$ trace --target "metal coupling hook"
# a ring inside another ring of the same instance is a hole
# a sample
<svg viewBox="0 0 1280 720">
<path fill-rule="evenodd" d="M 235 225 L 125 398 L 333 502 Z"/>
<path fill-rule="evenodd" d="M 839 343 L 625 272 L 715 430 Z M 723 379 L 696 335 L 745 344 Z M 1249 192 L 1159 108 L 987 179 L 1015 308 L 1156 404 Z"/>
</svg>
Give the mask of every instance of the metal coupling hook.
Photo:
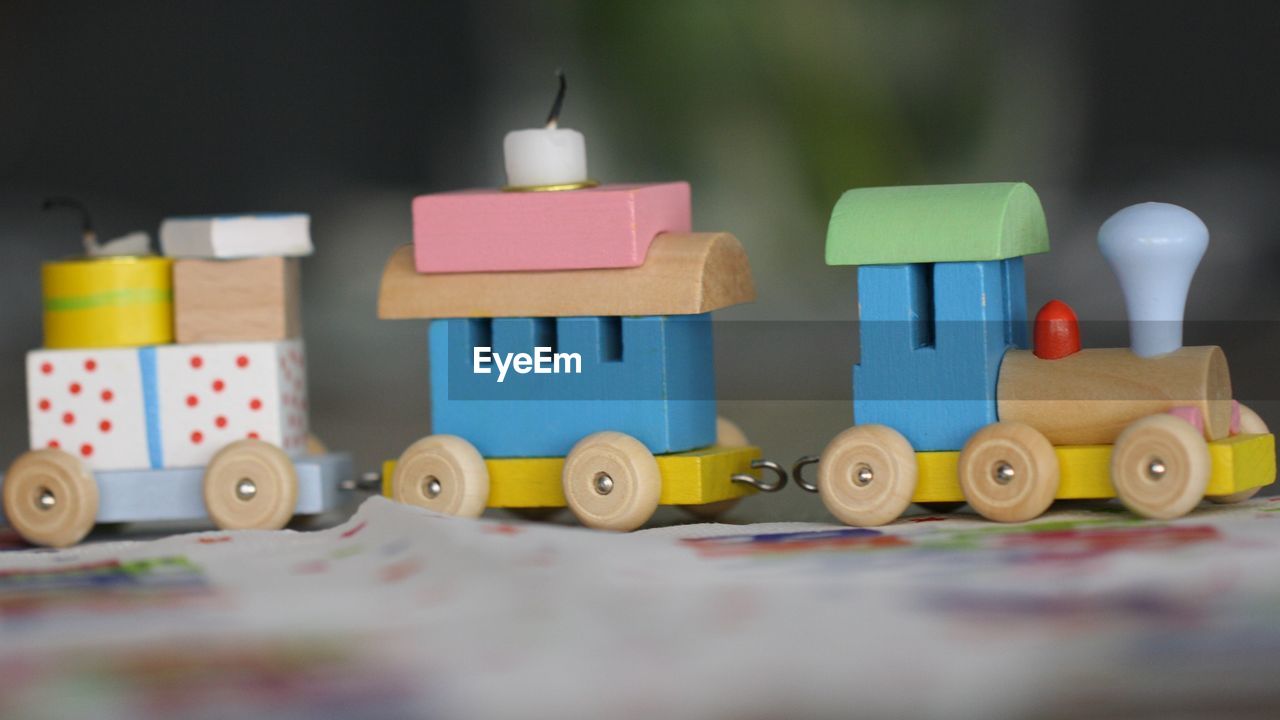
<svg viewBox="0 0 1280 720">
<path fill-rule="evenodd" d="M 812 493 L 818 493 L 819 489 L 817 484 L 809 481 L 803 475 L 804 468 L 810 465 L 814 465 L 819 463 L 821 457 L 814 455 L 807 455 L 800 458 L 792 465 L 791 476 L 797 486 L 806 491 Z"/>
<path fill-rule="evenodd" d="M 736 474 L 730 477 L 731 482 L 749 485 L 761 492 L 768 493 L 777 492 L 786 486 L 788 479 L 788 475 L 785 469 L 777 463 L 770 460 L 758 459 L 751 462 L 752 469 L 765 469 L 771 471 L 777 479 L 773 482 L 767 482 L 748 474 Z"/>
</svg>

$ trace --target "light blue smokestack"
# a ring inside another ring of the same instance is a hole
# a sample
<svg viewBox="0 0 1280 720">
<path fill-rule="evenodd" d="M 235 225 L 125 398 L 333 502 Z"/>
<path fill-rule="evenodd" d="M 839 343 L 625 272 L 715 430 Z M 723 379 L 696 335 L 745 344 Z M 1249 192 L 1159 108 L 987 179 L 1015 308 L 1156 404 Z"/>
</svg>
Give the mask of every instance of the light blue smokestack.
<svg viewBox="0 0 1280 720">
<path fill-rule="evenodd" d="M 1099 247 L 1117 276 L 1122 287 L 1130 323 L 1131 350 L 1138 355 L 1148 357 L 1172 352 L 1182 347 L 1182 329 L 1186 300 L 1191 280 L 1207 248 L 1209 236 L 1208 229 L 1198 216 L 1186 209 L 1172 204 L 1150 202 L 1130 206 L 1112 215 L 1101 227 L 1098 234 Z"/>
</svg>

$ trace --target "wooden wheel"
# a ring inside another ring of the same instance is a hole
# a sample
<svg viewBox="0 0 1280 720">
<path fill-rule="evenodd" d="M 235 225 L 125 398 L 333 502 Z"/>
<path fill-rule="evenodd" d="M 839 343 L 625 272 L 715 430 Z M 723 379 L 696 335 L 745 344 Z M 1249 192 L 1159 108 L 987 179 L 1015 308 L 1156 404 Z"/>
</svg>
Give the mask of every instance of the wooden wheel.
<svg viewBox="0 0 1280 720">
<path fill-rule="evenodd" d="M 393 499 L 440 513 L 462 517 L 479 517 L 486 507 L 489 494 L 489 474 L 483 458 L 473 445 L 460 437 L 449 435 L 431 435 L 417 441 L 404 451 L 398 460 L 391 482 Z"/>
<path fill-rule="evenodd" d="M 716 445 L 728 447 L 741 447 L 750 445 L 748 438 L 737 424 L 719 415 L 716 419 Z M 702 520 L 711 521 L 730 511 L 740 503 L 743 498 L 739 497 L 700 505 L 684 505 L 680 507 L 695 517 Z"/>
<path fill-rule="evenodd" d="M 821 499 L 830 512 L 846 524 L 864 527 L 882 525 L 897 519 L 909 505 L 917 482 L 917 463 L 911 445 L 900 433 L 884 425 L 863 425 L 850 428 L 836 436 L 821 453 L 817 483 Z"/>
<path fill-rule="evenodd" d="M 53 547 L 67 547 L 78 543 L 93 527 L 99 504 L 98 486 L 91 472 L 79 459 L 59 449 L 42 449 L 27 452 L 17 458 L 5 474 L 3 485 L 3 506 L 10 525 L 29 543 Z"/>
<path fill-rule="evenodd" d="M 569 507 L 582 524 L 593 528 L 620 531 L 634 530 L 647 522 L 658 506 L 661 492 L 661 477 L 656 459 L 644 445 L 634 438 L 619 432 L 607 431 L 589 435 L 574 446 L 565 460 L 562 475 L 563 488 Z"/>
<path fill-rule="evenodd" d="M 1264 420 L 1254 411 L 1241 403 L 1239 407 L 1240 413 L 1240 433 L 1245 434 L 1269 434 L 1270 430 Z M 1220 504 L 1234 504 L 1253 498 L 1263 487 L 1259 486 L 1235 493 L 1223 495 L 1212 495 L 1207 497 L 1210 501 Z"/>
<path fill-rule="evenodd" d="M 203 494 L 206 511 L 217 527 L 226 530 L 249 529 L 282 529 L 291 519 L 297 504 L 298 482 L 296 471 L 287 454 L 279 448 L 262 440 L 247 439 L 236 441 L 221 449 L 204 469 Z"/>
<path fill-rule="evenodd" d="M 741 447 L 750 445 L 749 440 L 745 433 L 737 424 L 726 418 L 719 416 L 716 419 L 716 444 L 721 446 L 732 447 Z"/>
<path fill-rule="evenodd" d="M 1042 434 L 1027 424 L 1016 422 L 998 422 L 982 428 L 971 436 L 960 453 L 958 463 L 958 478 L 967 503 L 985 518 L 1000 522 L 1023 522 L 1040 516 L 1052 503 L 1059 487 L 1059 465 L 1053 446 Z"/>
<path fill-rule="evenodd" d="M 1207 444 L 1196 429 L 1184 420 L 1168 414 L 1160 414 L 1146 417 L 1131 424 L 1118 437 L 1114 446 L 1110 465 L 1112 482 L 1121 501 L 1133 512 L 1145 518 L 1170 519 L 1183 516 L 1196 506 L 1204 496 L 1211 470 L 1210 457 Z"/>
</svg>

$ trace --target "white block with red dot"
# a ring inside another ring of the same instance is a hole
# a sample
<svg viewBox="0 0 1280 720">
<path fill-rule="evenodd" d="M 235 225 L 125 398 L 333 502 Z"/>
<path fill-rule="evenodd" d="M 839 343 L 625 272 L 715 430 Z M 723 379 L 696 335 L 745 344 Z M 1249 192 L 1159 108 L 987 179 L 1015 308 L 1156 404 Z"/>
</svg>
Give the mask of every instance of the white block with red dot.
<svg viewBox="0 0 1280 720">
<path fill-rule="evenodd" d="M 156 347 L 156 377 L 161 453 L 165 468 L 206 465 L 217 451 L 234 441 L 254 437 L 279 446 L 293 456 L 305 453 L 308 425 L 305 356 L 301 339 L 275 342 L 183 344 Z"/>
<path fill-rule="evenodd" d="M 93 470 L 136 469 L 150 467 L 143 374 L 137 348 L 112 348 L 89 350 L 35 350 L 27 354 L 27 382 L 30 442 L 33 449 L 52 447 L 60 448 L 82 459 Z"/>
</svg>

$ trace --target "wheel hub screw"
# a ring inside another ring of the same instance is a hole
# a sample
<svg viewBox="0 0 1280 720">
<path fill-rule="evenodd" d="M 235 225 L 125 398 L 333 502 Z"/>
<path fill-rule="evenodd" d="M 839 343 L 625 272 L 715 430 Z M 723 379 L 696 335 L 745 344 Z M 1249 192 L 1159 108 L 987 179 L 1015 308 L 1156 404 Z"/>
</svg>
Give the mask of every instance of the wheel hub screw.
<svg viewBox="0 0 1280 720">
<path fill-rule="evenodd" d="M 1160 480 L 1167 474 L 1167 467 L 1161 458 L 1153 458 L 1149 463 L 1146 469 L 1148 477 L 1153 480 Z"/>
<path fill-rule="evenodd" d="M 870 484 L 874 479 L 874 472 L 870 466 L 865 464 L 859 464 L 854 472 L 854 482 L 859 486 L 864 487 Z"/>
<path fill-rule="evenodd" d="M 237 498 L 242 501 L 248 501 L 253 499 L 256 495 L 258 491 L 256 484 L 252 479 L 246 478 L 241 478 L 237 484 L 235 491 Z"/>
<path fill-rule="evenodd" d="M 596 492 L 601 495 L 606 495 L 610 494 L 614 487 L 614 480 L 606 473 L 602 472 L 596 474 L 593 480 L 593 485 Z"/>
<path fill-rule="evenodd" d="M 57 499 L 53 492 L 47 488 L 41 488 L 39 495 L 37 496 L 36 503 L 37 508 L 43 511 L 52 510 L 57 504 Z"/>
<path fill-rule="evenodd" d="M 1008 462 L 1000 461 L 993 468 L 993 478 L 999 485 L 1006 485 L 1016 477 L 1016 471 Z"/>
<path fill-rule="evenodd" d="M 442 485 L 438 478 L 434 476 L 429 476 L 424 480 L 423 491 L 428 499 L 435 499 L 442 493 Z"/>
</svg>

